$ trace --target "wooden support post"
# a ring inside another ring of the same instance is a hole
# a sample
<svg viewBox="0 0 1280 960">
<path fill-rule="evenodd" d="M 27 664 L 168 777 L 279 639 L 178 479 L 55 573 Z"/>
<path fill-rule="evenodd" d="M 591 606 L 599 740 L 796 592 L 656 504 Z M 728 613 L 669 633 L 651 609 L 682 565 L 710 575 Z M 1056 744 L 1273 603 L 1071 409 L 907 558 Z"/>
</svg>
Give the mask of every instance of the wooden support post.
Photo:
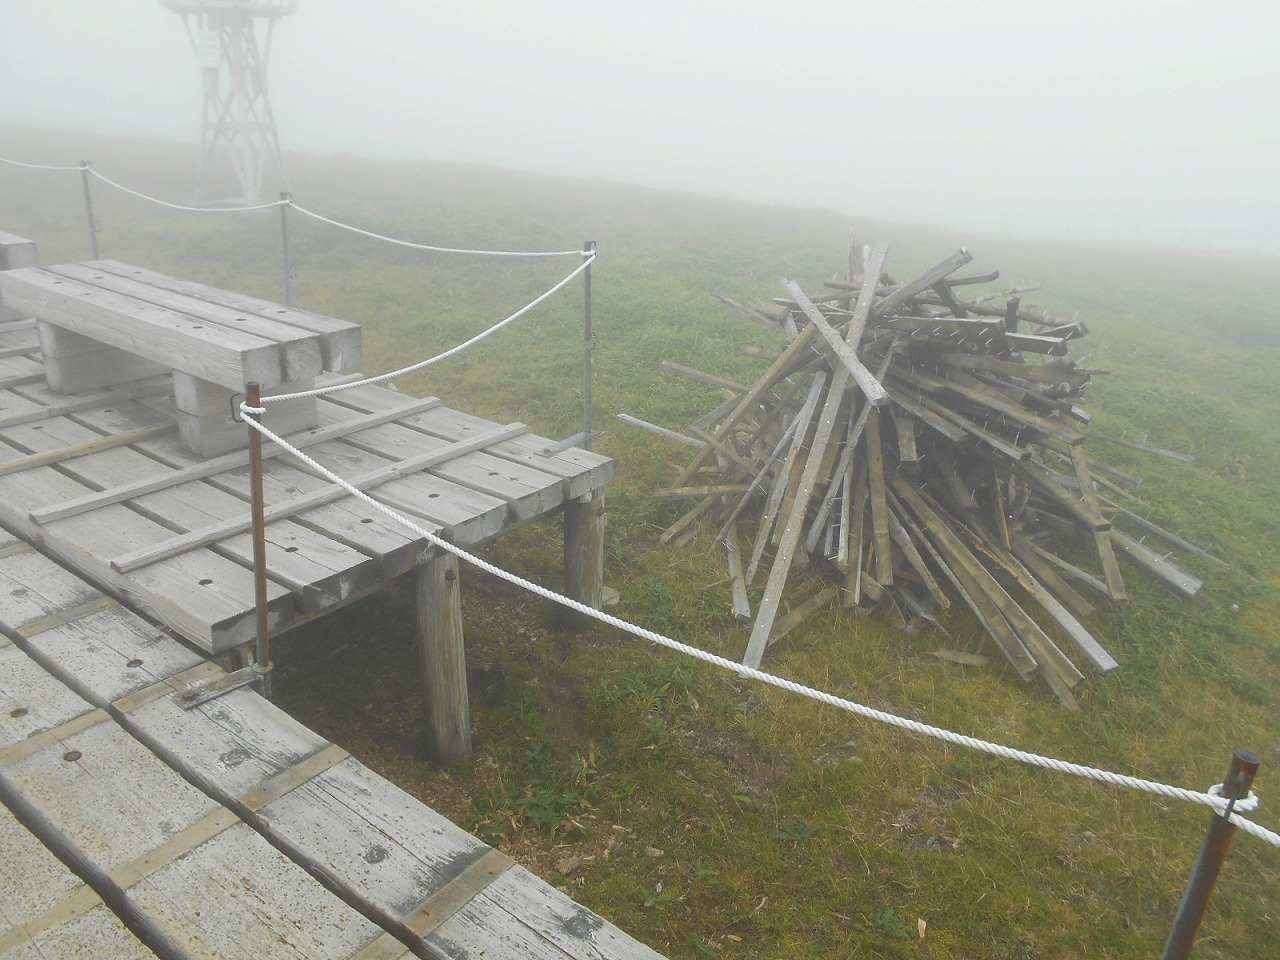
<svg viewBox="0 0 1280 960">
<path fill-rule="evenodd" d="M 598 610 L 602 605 L 605 516 L 605 495 L 602 489 L 565 503 L 564 512 L 564 554 L 566 593 L 571 598 Z"/>
<path fill-rule="evenodd" d="M 444 552 L 417 568 L 415 598 L 427 702 L 427 726 L 428 748 L 434 760 L 444 765 L 456 763 L 470 752 L 472 745 L 470 712 L 467 684 L 458 564 L 454 554 Z"/>
</svg>

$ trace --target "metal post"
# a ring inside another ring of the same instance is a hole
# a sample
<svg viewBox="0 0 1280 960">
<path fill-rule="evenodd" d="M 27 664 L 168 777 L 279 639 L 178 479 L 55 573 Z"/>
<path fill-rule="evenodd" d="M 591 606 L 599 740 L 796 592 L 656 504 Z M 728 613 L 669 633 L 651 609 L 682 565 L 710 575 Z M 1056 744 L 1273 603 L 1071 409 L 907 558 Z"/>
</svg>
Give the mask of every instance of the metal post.
<svg viewBox="0 0 1280 960">
<path fill-rule="evenodd" d="M 1256 756 L 1246 751 L 1238 751 L 1233 759 L 1222 787 L 1222 796 L 1231 802 L 1223 814 L 1213 816 L 1163 953 L 1162 960 L 1186 960 L 1189 956 L 1218 876 L 1225 861 L 1236 829 L 1229 819 L 1235 801 L 1247 797 L 1260 763 Z"/>
<path fill-rule="evenodd" d="M 260 675 L 259 692 L 269 699 L 271 695 L 271 660 L 268 606 L 262 442 L 262 434 L 252 427 L 247 427 L 249 432 L 253 530 L 252 534 L 255 580 L 255 599 L 257 619 L 257 633 L 253 668 Z M 250 408 L 262 408 L 260 385 L 252 382 L 246 389 L 246 406 Z M 245 414 L 258 422 L 261 415 Z"/>
<path fill-rule="evenodd" d="M 288 210 L 291 199 L 291 192 L 281 191 L 279 195 L 280 201 L 284 278 L 285 300 L 287 306 L 293 307 L 292 276 L 292 267 L 290 255 L 288 223 Z"/>
<path fill-rule="evenodd" d="M 584 342 L 583 365 L 583 448 L 590 451 L 592 447 L 592 360 L 594 342 L 592 328 L 592 268 L 590 261 L 583 273 L 584 279 Z M 590 256 L 594 254 L 596 247 L 595 241 L 585 241 L 583 247 L 584 255 Z"/>
<path fill-rule="evenodd" d="M 94 214 L 92 203 L 90 187 L 90 161 L 80 160 L 80 166 L 82 177 L 82 183 L 92 250 L 93 260 L 100 260 L 97 232 L 97 224 Z"/>
</svg>

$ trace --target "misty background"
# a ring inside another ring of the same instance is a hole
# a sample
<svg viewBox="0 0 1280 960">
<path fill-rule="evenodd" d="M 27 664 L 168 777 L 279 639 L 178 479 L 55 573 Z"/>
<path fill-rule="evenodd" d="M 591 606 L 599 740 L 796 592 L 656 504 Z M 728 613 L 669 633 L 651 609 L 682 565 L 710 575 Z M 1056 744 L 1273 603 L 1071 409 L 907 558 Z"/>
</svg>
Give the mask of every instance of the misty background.
<svg viewBox="0 0 1280 960">
<path fill-rule="evenodd" d="M 1015 0 L 892 0 L 843 2 L 734 0 L 652 0 L 644 4 L 568 1 L 545 5 L 509 0 L 463 2 L 300 0 L 298 13 L 278 21 L 270 65 L 271 95 L 284 151 L 470 162 L 583 178 L 613 180 L 784 205 L 828 207 L 855 216 L 1006 235 L 1280 253 L 1280 75 L 1274 48 L 1280 37 L 1280 5 L 1253 1 L 1218 3 L 1160 0 L 1088 0 L 1052 5 Z M 191 142 L 199 140 L 200 74 L 180 17 L 154 0 L 8 0 L 0 40 L 0 122 Z M 27 161 L 69 163 L 91 158 L 18 156 L 1 142 L 0 154 Z"/>
</svg>

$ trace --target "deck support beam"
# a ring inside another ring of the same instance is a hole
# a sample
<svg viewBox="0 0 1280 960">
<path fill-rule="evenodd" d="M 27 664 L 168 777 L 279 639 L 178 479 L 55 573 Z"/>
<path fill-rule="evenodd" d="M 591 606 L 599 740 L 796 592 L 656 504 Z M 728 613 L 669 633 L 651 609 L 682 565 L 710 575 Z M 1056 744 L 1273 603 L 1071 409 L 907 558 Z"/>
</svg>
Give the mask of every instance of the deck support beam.
<svg viewBox="0 0 1280 960">
<path fill-rule="evenodd" d="M 456 763 L 468 754 L 472 747 L 471 722 L 467 683 L 458 563 L 454 554 L 442 552 L 415 569 L 415 604 L 426 691 L 428 748 L 434 760 L 444 765 Z"/>
<path fill-rule="evenodd" d="M 601 608 L 603 599 L 603 575 L 605 516 L 605 492 L 601 489 L 564 503 L 564 554 L 566 593 L 569 597 L 595 609 Z"/>
</svg>

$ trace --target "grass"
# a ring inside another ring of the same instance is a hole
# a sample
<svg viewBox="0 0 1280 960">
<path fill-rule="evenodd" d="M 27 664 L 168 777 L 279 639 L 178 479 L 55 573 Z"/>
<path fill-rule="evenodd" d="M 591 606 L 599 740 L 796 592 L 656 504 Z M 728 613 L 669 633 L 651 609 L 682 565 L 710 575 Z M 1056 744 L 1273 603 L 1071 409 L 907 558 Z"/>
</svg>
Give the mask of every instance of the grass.
<svg viewBox="0 0 1280 960">
<path fill-rule="evenodd" d="M 357 677 L 339 656 L 304 673 L 311 690 L 343 690 L 342 698 L 292 692 L 309 722 L 491 842 L 500 845 L 641 940 L 672 957 L 1140 958 L 1160 951 L 1204 830 L 1205 812 L 938 745 L 721 674 L 602 628 L 566 634 L 545 606 L 462 573 L 498 619 L 468 623 L 478 751 L 460 770 L 437 772 L 415 758 L 411 732 L 396 749 L 368 734 L 376 722 L 411 729 L 420 709 L 411 693 L 391 698 L 388 678 L 413 673 L 392 600 L 335 615 L 295 656 L 322 649 L 324 629 L 361 640 L 378 676 Z M 1207 580 L 1208 610 L 1182 604 L 1130 567 L 1131 604 L 1101 612 L 1090 626 L 1123 665 L 1114 675 L 1089 678 L 1080 713 L 1068 713 L 1000 663 L 982 671 L 939 662 L 928 653 L 938 645 L 987 652 L 977 626 L 960 615 L 948 621 L 951 638 L 901 636 L 871 617 L 834 609 L 793 636 L 766 661 L 773 671 L 862 702 L 1026 749 L 1196 788 L 1219 781 L 1233 750 L 1248 747 L 1264 761 L 1258 791 L 1274 805 L 1273 767 L 1280 758 L 1280 581 L 1274 562 L 1280 531 L 1280 392 L 1272 259 L 1167 251 L 1065 247 L 853 221 L 858 236 L 892 243 L 891 270 L 906 276 L 967 243 L 981 268 L 1044 284 L 1029 300 L 1088 323 L 1087 365 L 1114 371 L 1089 388 L 1097 429 L 1196 454 L 1188 466 L 1097 443 L 1093 453 L 1144 478 L 1142 512 L 1229 561 L 1227 571 L 1189 558 L 1184 565 Z M 607 581 L 621 591 L 620 615 L 737 660 L 747 635 L 730 621 L 722 557 L 707 539 L 678 550 L 656 544 L 676 511 L 650 498 L 687 451 L 611 422 L 620 411 L 678 427 L 720 402 L 715 390 L 662 374 L 663 358 L 751 381 L 761 368 L 736 347 L 771 339 L 710 300 L 713 291 L 744 299 L 776 296 L 783 275 L 811 284 L 839 269 L 849 220 L 828 211 L 776 209 L 635 188 L 441 164 L 297 158 L 294 196 L 319 212 L 398 236 L 456 245 L 571 248 L 595 238 L 596 422 L 610 432 L 595 445 L 619 465 L 609 496 Z M 342 234 L 294 215 L 291 220 L 298 305 L 364 322 L 368 372 L 380 372 L 455 344 L 521 305 L 573 268 L 574 261 L 514 263 L 426 256 Z M 581 301 L 575 289 L 469 354 L 401 384 L 493 420 L 521 420 L 552 438 L 576 431 L 581 411 Z M 195 216 L 162 211 L 95 185 L 103 254 L 275 299 L 281 296 L 278 214 Z M 1280 949 L 1280 852 L 1241 835 L 1206 919 L 1197 957 L 1268 956 Z M 76 176 L 0 169 L 0 229 L 37 238 L 45 263 L 89 257 Z M 87 155 L 108 175 L 171 199 L 184 199 L 192 158 L 178 147 L 11 130 L 3 152 L 57 163 Z M 493 546 L 501 564 L 555 583 L 557 536 L 536 525 Z M 477 689 L 476 675 L 500 677 L 491 695 Z"/>
</svg>

